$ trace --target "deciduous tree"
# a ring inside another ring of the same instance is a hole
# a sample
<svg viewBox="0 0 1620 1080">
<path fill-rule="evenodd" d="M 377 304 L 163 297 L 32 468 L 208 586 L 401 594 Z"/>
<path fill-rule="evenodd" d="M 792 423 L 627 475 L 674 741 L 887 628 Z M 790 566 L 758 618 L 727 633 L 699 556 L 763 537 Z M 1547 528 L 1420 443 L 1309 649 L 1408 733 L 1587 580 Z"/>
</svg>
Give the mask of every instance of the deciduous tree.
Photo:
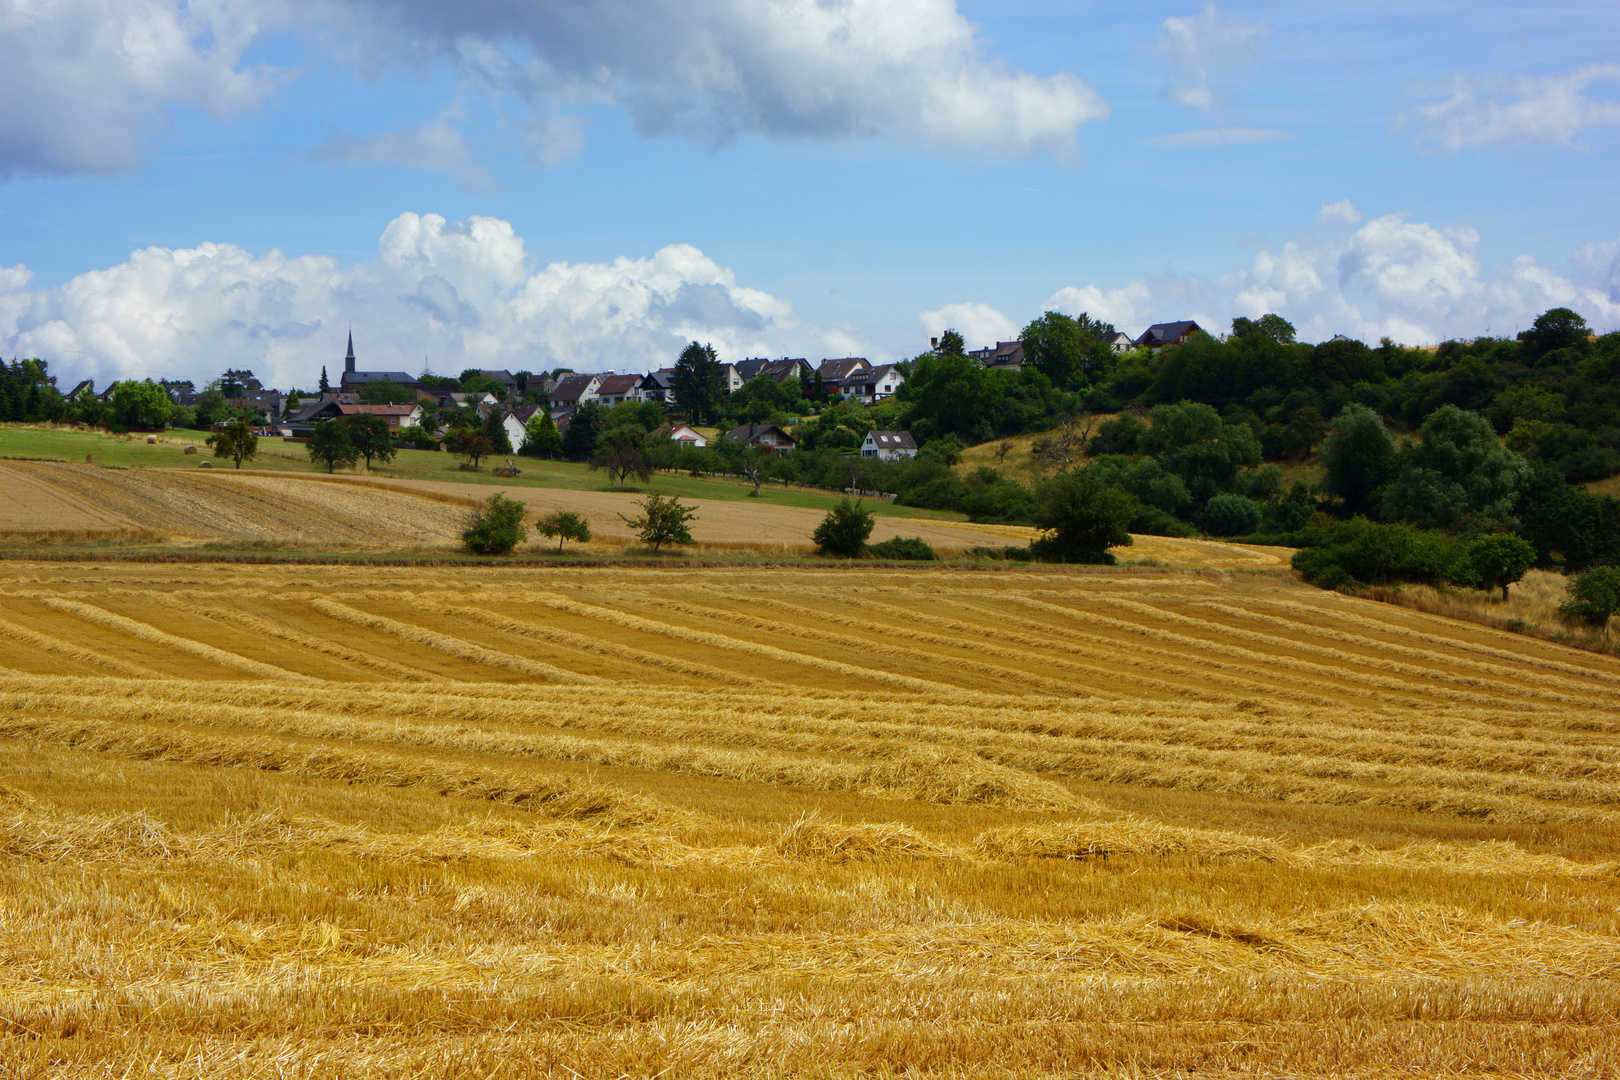
<svg viewBox="0 0 1620 1080">
<path fill-rule="evenodd" d="M 329 420 L 318 423 L 314 428 L 306 445 L 306 451 L 311 461 L 325 466 L 331 474 L 337 466 L 351 467 L 359 460 L 359 451 L 352 441 L 348 426 L 340 421 Z"/>
<path fill-rule="evenodd" d="M 367 414 L 358 414 L 346 418 L 341 422 L 348 430 L 350 439 L 356 451 L 364 459 L 369 472 L 374 460 L 386 463 L 396 456 L 393 440 L 387 421 L 383 417 Z"/>
<path fill-rule="evenodd" d="M 832 508 L 813 532 L 812 539 L 822 553 L 845 558 L 855 558 L 860 554 L 874 527 L 873 514 L 864 508 L 860 502 L 845 498 Z"/>
<path fill-rule="evenodd" d="M 233 459 L 236 468 L 240 468 L 242 461 L 254 459 L 257 453 L 257 438 L 246 421 L 234 420 L 224 424 L 221 430 L 210 435 L 205 441 L 214 451 L 215 457 Z"/>
<path fill-rule="evenodd" d="M 587 520 L 581 515 L 566 511 L 557 511 L 538 519 L 537 528 L 543 536 L 559 539 L 559 555 L 562 551 L 564 541 L 571 540 L 581 543 L 589 542 L 591 535 Z"/>
<path fill-rule="evenodd" d="M 643 512 L 635 517 L 620 515 L 621 519 L 636 530 L 637 536 L 643 543 L 651 545 L 655 553 L 665 544 L 690 544 L 694 542 L 687 523 L 696 519 L 695 509 L 680 504 L 676 498 L 653 494 L 638 504 Z"/>
</svg>

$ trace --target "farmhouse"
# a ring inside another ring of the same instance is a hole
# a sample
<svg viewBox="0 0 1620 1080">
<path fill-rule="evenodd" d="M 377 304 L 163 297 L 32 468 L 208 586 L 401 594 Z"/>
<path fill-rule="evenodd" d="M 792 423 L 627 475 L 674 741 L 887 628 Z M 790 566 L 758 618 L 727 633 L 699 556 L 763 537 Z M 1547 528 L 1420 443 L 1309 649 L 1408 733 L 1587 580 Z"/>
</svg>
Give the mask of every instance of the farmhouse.
<svg viewBox="0 0 1620 1080">
<path fill-rule="evenodd" d="M 916 455 L 918 448 L 910 432 L 884 431 L 875 430 L 868 432 L 860 448 L 860 457 L 865 458 L 875 458 L 879 460 L 894 460 L 911 458 Z"/>
</svg>

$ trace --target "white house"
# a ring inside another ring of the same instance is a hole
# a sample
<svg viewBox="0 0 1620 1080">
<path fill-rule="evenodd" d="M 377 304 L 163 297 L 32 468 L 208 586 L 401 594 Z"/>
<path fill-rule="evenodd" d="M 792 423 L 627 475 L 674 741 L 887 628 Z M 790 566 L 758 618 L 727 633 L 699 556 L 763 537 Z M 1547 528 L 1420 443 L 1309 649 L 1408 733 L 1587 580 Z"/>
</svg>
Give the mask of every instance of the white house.
<svg viewBox="0 0 1620 1080">
<path fill-rule="evenodd" d="M 867 433 L 860 450 L 860 456 L 864 458 L 876 458 L 880 460 L 895 460 L 913 458 L 919 449 L 909 432 L 902 432 L 873 430 Z"/>
<path fill-rule="evenodd" d="M 854 372 L 845 377 L 840 388 L 843 397 L 869 404 L 885 399 L 893 395 L 906 378 L 891 364 Z"/>
</svg>

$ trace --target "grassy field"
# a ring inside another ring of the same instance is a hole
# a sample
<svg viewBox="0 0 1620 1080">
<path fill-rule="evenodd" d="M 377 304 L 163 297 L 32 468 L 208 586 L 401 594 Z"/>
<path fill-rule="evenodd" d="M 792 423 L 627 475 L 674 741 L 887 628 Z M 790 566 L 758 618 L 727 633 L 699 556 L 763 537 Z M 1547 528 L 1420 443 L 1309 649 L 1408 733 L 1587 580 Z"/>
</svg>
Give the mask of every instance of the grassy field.
<svg viewBox="0 0 1620 1080">
<path fill-rule="evenodd" d="M 1399 607 L 1308 589 L 1271 574 L 1133 570 L 440 569 L 6 563 L 0 577 L 0 1076 L 1301 1076 L 1615 1076 L 1620 1061 L 1620 661 Z"/>
<path fill-rule="evenodd" d="M 146 444 L 144 436 L 118 436 L 69 429 L 0 424 L 0 458 L 96 463 L 105 467 L 198 470 L 198 462 L 209 457 L 202 432 L 175 432 L 160 436 L 157 445 Z M 577 463 L 516 458 L 524 475 L 516 478 L 496 477 L 491 470 L 502 463 L 499 457 L 485 461 L 477 472 L 461 470 L 462 457 L 443 452 L 400 450 L 394 461 L 366 471 L 363 464 L 354 470 L 341 470 L 338 474 L 383 479 L 463 484 L 489 491 L 532 488 L 589 491 L 614 491 L 608 475 Z M 754 486 L 743 480 L 714 477 L 697 478 L 675 473 L 661 473 L 642 488 L 686 499 L 729 501 L 747 499 Z M 282 472 L 325 475 L 325 470 L 310 463 L 304 445 L 261 437 L 257 459 L 245 464 L 242 472 Z M 765 504 L 826 510 L 842 497 L 835 492 L 766 483 L 761 499 Z M 870 502 L 868 508 L 880 516 L 923 520 L 962 521 L 965 515 Z M 197 446 L 200 457 L 183 453 L 187 445 Z"/>
</svg>

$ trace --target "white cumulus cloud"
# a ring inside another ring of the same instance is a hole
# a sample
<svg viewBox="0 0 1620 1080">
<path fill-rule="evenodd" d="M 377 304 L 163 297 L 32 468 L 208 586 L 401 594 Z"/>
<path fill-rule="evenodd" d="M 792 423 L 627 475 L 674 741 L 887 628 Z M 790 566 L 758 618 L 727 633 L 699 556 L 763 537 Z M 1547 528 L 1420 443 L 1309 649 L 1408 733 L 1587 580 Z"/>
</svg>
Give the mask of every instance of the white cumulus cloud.
<svg viewBox="0 0 1620 1080">
<path fill-rule="evenodd" d="M 1620 101 L 1594 99 L 1587 91 L 1595 84 L 1620 84 L 1620 63 L 1591 64 L 1562 75 L 1488 79 L 1460 75 L 1424 96 L 1440 98 L 1414 106 L 1409 114 L 1399 118 L 1418 127 L 1418 143 L 1453 151 L 1485 145 L 1543 145 L 1574 147 L 1580 133 L 1599 127 L 1620 127 Z"/>
<path fill-rule="evenodd" d="M 920 313 L 919 317 L 930 338 L 937 337 L 947 329 L 954 329 L 961 333 L 968 349 L 988 347 L 999 341 L 1013 340 L 1019 334 L 1019 326 L 997 309 L 985 303 L 966 302 L 945 304 L 939 308 Z"/>
<path fill-rule="evenodd" d="M 242 69 L 240 55 L 260 32 L 257 2 L 238 0 L 2 0 L 0 10 L 0 179 L 18 174 L 59 175 L 120 172 L 139 164 L 139 136 L 161 119 L 165 105 L 186 104 L 223 118 L 255 105 L 274 87 L 272 73 Z"/>
<path fill-rule="evenodd" d="M 388 224 L 371 259 L 346 267 L 327 256 L 256 255 L 232 244 L 210 243 L 187 249 L 145 248 L 117 266 L 80 275 L 56 288 L 32 288 L 26 267 L 0 268 L 0 352 L 43 357 L 66 379 L 174 376 L 206 382 L 227 367 L 250 368 L 270 385 L 313 387 L 324 364 L 333 380 L 341 369 L 345 334 L 352 323 L 362 369 L 452 373 L 471 367 L 540 371 L 563 365 L 585 370 L 643 371 L 672 364 L 688 340 L 712 341 L 724 357 L 801 354 L 826 346 L 828 355 L 847 355 L 853 343 L 848 333 L 800 325 L 787 301 L 737 283 L 733 273 L 688 244 L 670 245 L 647 256 L 602 263 L 535 262 L 508 222 L 483 216 L 453 223 L 437 215 L 404 213 Z"/>
</svg>

